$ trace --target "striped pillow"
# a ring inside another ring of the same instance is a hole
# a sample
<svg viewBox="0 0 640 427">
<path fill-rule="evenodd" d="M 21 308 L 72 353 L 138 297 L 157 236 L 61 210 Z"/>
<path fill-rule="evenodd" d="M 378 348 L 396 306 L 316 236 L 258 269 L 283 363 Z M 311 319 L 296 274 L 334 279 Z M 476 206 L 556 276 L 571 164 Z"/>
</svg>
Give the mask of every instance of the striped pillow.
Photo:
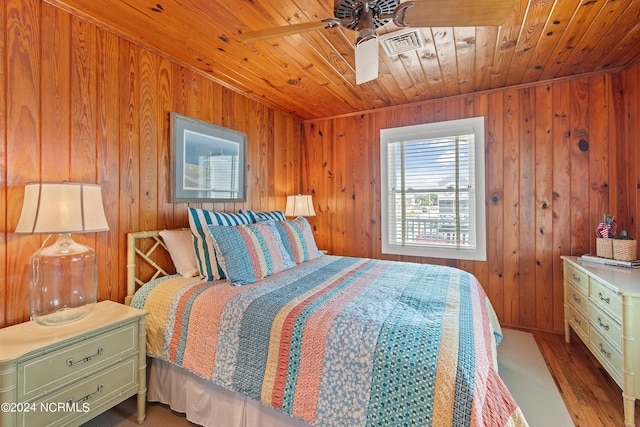
<svg viewBox="0 0 640 427">
<path fill-rule="evenodd" d="M 294 220 L 284 221 L 277 222 L 277 226 L 281 236 L 284 246 L 296 264 L 317 258 L 323 255 L 318 249 L 308 221 L 303 217 L 299 217 Z"/>
<path fill-rule="evenodd" d="M 194 237 L 194 248 L 200 274 L 205 280 L 216 280 L 224 278 L 224 273 L 216 261 L 215 249 L 213 241 L 207 227 L 211 225 L 232 226 L 251 223 L 251 219 L 248 215 L 244 214 L 225 213 L 188 207 L 188 217 L 191 230 Z"/>
<path fill-rule="evenodd" d="M 289 269 L 295 265 L 282 244 L 280 234 L 273 219 L 252 224 L 229 227 L 223 227 L 212 225 L 208 227 L 216 249 L 216 256 L 219 264 L 222 268 L 228 282 L 239 286 L 252 283 L 276 273 Z"/>
<path fill-rule="evenodd" d="M 256 212 L 249 210 L 240 210 L 239 212 L 243 214 L 248 215 L 251 219 L 253 223 L 270 219 L 278 221 L 285 221 L 286 219 L 284 212 L 279 210 L 267 212 Z"/>
</svg>

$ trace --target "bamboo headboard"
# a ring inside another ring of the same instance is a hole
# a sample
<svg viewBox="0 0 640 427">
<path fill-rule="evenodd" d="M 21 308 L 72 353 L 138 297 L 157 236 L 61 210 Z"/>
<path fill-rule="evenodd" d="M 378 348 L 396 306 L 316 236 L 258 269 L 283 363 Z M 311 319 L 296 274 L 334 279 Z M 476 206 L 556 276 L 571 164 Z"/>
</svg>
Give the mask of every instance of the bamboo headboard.
<svg viewBox="0 0 640 427">
<path fill-rule="evenodd" d="M 151 280 L 172 274 L 153 260 L 152 255 L 158 250 L 163 250 L 168 252 L 166 245 L 160 236 L 160 230 L 155 230 L 151 231 L 145 231 L 128 233 L 127 242 L 127 295 L 125 299 L 125 304 L 129 305 L 134 294 L 138 287 Z M 140 265 L 146 265 L 152 272 L 150 277 L 140 278 Z M 151 242 L 149 249 L 143 250 L 141 247 L 143 242 Z M 138 263 L 139 258 L 142 262 Z"/>
</svg>

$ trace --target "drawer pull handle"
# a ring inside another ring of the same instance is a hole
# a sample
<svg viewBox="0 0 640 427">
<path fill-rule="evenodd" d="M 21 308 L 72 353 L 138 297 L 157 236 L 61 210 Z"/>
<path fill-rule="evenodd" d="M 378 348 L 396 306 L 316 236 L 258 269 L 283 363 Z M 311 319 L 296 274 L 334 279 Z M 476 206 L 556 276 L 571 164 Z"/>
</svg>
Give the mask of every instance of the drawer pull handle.
<svg viewBox="0 0 640 427">
<path fill-rule="evenodd" d="M 579 283 L 580 281 L 580 277 L 575 275 L 575 273 L 572 273 L 573 280 Z"/>
<path fill-rule="evenodd" d="M 80 364 L 90 361 L 94 357 L 102 355 L 104 351 L 104 346 L 99 346 L 97 350 L 96 354 L 85 357 L 77 361 L 74 361 L 74 358 L 70 358 L 66 360 L 66 363 L 67 367 L 74 367 Z"/>
<path fill-rule="evenodd" d="M 598 293 L 598 294 L 601 300 L 602 301 L 607 304 L 610 304 L 610 298 L 604 298 L 601 292 Z"/>
<path fill-rule="evenodd" d="M 88 401 L 91 397 L 98 393 L 103 392 L 102 391 L 104 387 L 104 383 L 100 383 L 99 385 L 98 383 L 97 389 L 96 391 L 85 396 L 78 400 L 76 400 L 72 397 L 68 399 L 67 398 L 66 404 L 71 405 L 75 403 L 84 402 Z"/>
<path fill-rule="evenodd" d="M 611 352 L 605 350 L 602 344 L 603 343 L 599 343 L 599 348 L 601 353 L 609 359 L 611 358 Z"/>
<path fill-rule="evenodd" d="M 602 323 L 600 316 L 599 318 L 598 316 L 598 323 L 600 327 L 608 331 L 609 329 L 609 325 L 607 324 Z"/>
<path fill-rule="evenodd" d="M 581 300 L 582 299 L 575 296 L 577 295 L 573 294 L 572 297 L 574 301 L 575 302 L 579 304 Z"/>
<path fill-rule="evenodd" d="M 574 322 L 579 325 L 581 325 L 581 322 L 574 314 L 573 318 L 574 316 Z"/>
</svg>

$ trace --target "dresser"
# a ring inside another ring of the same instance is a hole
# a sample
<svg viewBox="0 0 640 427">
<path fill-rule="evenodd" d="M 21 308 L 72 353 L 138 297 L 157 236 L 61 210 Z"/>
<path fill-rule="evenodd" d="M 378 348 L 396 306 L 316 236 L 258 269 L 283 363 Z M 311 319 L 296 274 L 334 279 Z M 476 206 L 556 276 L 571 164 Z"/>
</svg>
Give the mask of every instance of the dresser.
<svg viewBox="0 0 640 427">
<path fill-rule="evenodd" d="M 137 394 L 137 422 L 142 423 L 145 418 L 146 372 L 146 340 L 145 317 L 147 312 L 110 301 L 104 301 L 97 304 L 88 316 L 76 322 L 58 326 L 43 326 L 31 321 L 0 329 L 0 425 L 4 427 L 54 426 L 79 425 L 112 407 Z"/>
<path fill-rule="evenodd" d="M 622 390 L 625 426 L 634 426 L 635 414 L 635 400 L 640 397 L 640 269 L 631 269 L 605 266 L 577 261 L 577 257 L 563 257 L 565 340 L 570 343 L 572 330 L 582 340 Z"/>
</svg>

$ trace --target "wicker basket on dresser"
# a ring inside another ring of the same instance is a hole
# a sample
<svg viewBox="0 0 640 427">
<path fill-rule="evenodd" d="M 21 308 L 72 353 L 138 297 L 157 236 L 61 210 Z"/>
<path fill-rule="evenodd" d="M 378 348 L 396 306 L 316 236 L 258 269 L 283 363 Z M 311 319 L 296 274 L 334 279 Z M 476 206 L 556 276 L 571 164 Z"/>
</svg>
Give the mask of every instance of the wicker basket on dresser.
<svg viewBox="0 0 640 427">
<path fill-rule="evenodd" d="M 564 274 L 564 306 L 565 340 L 570 343 L 571 329 L 578 335 L 622 390 L 625 426 L 635 426 L 635 400 L 640 397 L 640 269 L 603 266 L 578 261 L 576 257 L 562 257 Z"/>
</svg>

